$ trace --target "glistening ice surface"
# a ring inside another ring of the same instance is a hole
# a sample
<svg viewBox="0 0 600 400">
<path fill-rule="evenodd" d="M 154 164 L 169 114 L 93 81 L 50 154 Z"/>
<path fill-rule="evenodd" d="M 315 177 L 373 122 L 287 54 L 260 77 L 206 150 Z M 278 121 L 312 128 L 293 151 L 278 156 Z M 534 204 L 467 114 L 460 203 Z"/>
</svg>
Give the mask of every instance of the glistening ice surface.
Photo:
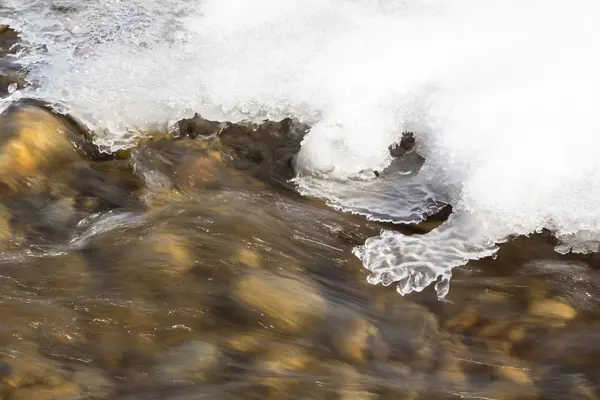
<svg viewBox="0 0 600 400">
<path fill-rule="evenodd" d="M 356 252 L 372 272 L 372 283 L 399 281 L 402 294 L 422 289 L 441 276 L 440 295 L 444 295 L 451 269 L 471 259 L 493 254 L 496 244 L 511 236 L 548 228 L 562 241 L 559 251 L 597 251 L 600 236 L 599 123 L 596 111 L 600 86 L 599 36 L 597 26 L 600 4 L 594 0 L 504 0 L 393 1 L 339 0 L 204 0 L 73 1 L 9 0 L 2 19 L 20 29 L 31 47 L 19 59 L 30 71 L 31 88 L 12 96 L 36 96 L 57 104 L 97 130 L 101 141 L 112 148 L 124 145 L 145 126 L 172 121 L 196 110 L 208 117 L 234 119 L 293 115 L 314 125 L 298 157 L 299 184 L 305 193 L 329 198 L 336 207 L 380 219 L 406 223 L 431 212 L 437 201 L 452 204 L 455 215 L 436 230 L 417 238 L 389 232 L 371 239 Z M 387 146 L 400 138 L 402 130 L 413 130 L 426 163 L 411 175 L 376 179 L 368 170 L 382 170 L 390 161 Z"/>
</svg>

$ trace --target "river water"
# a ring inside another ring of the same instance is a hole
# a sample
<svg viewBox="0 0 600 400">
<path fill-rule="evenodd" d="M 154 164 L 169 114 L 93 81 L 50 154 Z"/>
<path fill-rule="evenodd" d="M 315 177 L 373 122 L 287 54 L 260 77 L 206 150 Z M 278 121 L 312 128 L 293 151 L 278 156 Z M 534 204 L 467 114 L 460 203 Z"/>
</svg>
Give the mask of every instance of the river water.
<svg viewBox="0 0 600 400">
<path fill-rule="evenodd" d="M 419 1 L 233 1 L 73 1 L 11 0 L 0 11 L 0 45 L 0 206 L 0 397 L 8 399 L 188 399 L 204 398 L 391 399 L 467 398 L 486 399 L 593 399 L 598 397 L 598 231 L 596 118 L 592 106 L 598 88 L 594 2 L 578 0 L 567 8 L 557 2 Z"/>
</svg>

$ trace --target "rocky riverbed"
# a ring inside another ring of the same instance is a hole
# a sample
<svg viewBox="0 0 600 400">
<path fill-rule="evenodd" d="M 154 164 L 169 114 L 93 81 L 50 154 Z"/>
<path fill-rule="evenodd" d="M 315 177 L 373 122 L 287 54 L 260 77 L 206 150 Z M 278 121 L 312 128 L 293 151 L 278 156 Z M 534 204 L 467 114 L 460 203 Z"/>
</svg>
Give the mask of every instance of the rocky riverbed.
<svg viewBox="0 0 600 400">
<path fill-rule="evenodd" d="M 308 127 L 291 119 L 257 123 L 209 121 L 199 116 L 181 121 L 174 132 L 148 132 L 132 149 L 111 154 L 101 153 L 94 143 L 93 135 L 68 115 L 60 115 L 39 101 L 21 100 L 0 115 L 0 398 L 9 400 L 108 399 L 344 399 L 600 399 L 600 313 L 600 264 L 596 256 L 561 256 L 553 251 L 553 238 L 547 233 L 513 240 L 502 247 L 497 258 L 473 262 L 455 272 L 448 300 L 442 303 L 431 290 L 402 298 L 392 287 L 370 286 L 360 262 L 351 249 L 386 226 L 332 210 L 323 201 L 301 197 L 289 180 L 294 177 L 293 158 Z M 10 85 L 25 85 L 25 74 L 9 59 L 19 36 L 8 27 L 0 27 L 1 72 L 0 95 L 7 94 Z M 405 234 L 419 234 L 433 229 L 451 210 L 445 210 L 422 224 L 403 228 Z M 402 158 L 412 139 L 392 148 L 392 156 Z"/>
</svg>

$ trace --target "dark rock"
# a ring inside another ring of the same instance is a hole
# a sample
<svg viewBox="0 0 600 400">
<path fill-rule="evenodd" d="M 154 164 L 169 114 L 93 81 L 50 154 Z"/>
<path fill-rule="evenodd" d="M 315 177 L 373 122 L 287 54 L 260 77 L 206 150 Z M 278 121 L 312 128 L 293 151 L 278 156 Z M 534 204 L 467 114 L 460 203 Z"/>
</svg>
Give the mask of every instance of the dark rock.
<svg viewBox="0 0 600 400">
<path fill-rule="evenodd" d="M 223 151 L 233 159 L 233 165 L 238 169 L 276 186 L 289 188 L 287 181 L 294 176 L 292 161 L 300 149 L 300 144 L 309 127 L 290 118 L 284 119 L 278 122 L 270 121 L 265 121 L 259 124 L 245 123 L 222 123 L 206 120 L 197 114 L 192 118 L 179 121 L 180 138 L 207 138 L 216 137 L 223 146 Z"/>
<path fill-rule="evenodd" d="M 192 118 L 187 119 L 183 119 L 177 123 L 180 138 L 184 139 L 187 138 L 191 139 L 202 138 L 206 138 L 219 133 L 230 124 L 226 123 L 208 120 L 203 118 L 200 114 L 196 113 Z"/>
<path fill-rule="evenodd" d="M 413 150 L 415 147 L 416 141 L 412 132 L 404 132 L 401 141 L 397 143 L 392 144 L 389 148 L 390 155 L 394 158 L 399 158 L 403 156 L 408 152 Z"/>
</svg>

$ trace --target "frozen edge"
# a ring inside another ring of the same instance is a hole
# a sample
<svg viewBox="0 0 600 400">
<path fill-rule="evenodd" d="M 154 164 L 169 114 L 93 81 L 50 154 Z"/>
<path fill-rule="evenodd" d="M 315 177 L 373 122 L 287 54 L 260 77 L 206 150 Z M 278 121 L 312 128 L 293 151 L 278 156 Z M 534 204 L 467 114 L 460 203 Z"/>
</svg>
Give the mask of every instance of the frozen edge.
<svg viewBox="0 0 600 400">
<path fill-rule="evenodd" d="M 453 268 L 466 264 L 468 261 L 493 256 L 499 248 L 495 242 L 478 232 L 477 226 L 463 215 L 452 214 L 450 218 L 436 229 L 426 234 L 408 236 L 394 231 L 384 230 L 381 235 L 367 239 L 364 245 L 355 247 L 353 253 L 361 260 L 364 267 L 372 272 L 367 279 L 369 283 L 387 286 L 397 281 L 397 290 L 400 294 L 404 295 L 414 292 L 420 292 L 436 281 L 435 289 L 440 300 L 444 299 L 448 292 Z"/>
</svg>

